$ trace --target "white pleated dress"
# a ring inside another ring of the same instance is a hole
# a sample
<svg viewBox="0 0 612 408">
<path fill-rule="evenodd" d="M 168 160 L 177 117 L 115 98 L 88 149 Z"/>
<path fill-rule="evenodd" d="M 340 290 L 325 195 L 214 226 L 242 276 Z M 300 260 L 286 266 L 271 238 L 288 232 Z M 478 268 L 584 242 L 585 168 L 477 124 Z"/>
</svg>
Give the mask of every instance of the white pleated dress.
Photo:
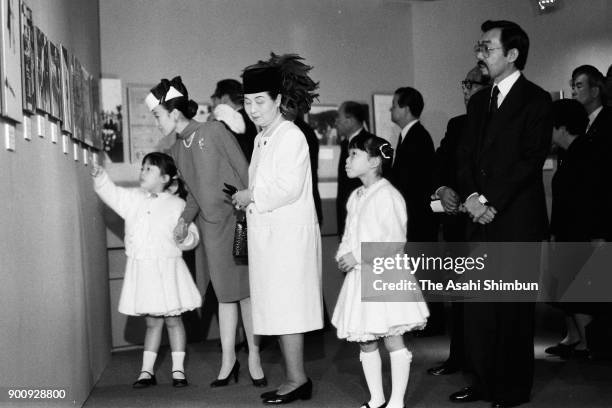
<svg viewBox="0 0 612 408">
<path fill-rule="evenodd" d="M 400 335 L 408 331 L 425 328 L 429 312 L 426 304 L 423 299 L 419 290 L 416 294 L 419 301 L 401 302 L 361 302 L 361 243 L 366 242 L 406 242 L 407 211 L 403 197 L 386 179 L 382 178 L 368 188 L 360 187 L 350 195 L 347 205 L 347 217 L 345 231 L 336 256 L 336 260 L 348 253 L 352 253 L 359 265 L 347 273 L 333 313 L 332 323 L 337 329 L 337 337 L 355 342 L 366 342 L 393 335 Z"/>
<path fill-rule="evenodd" d="M 200 238 L 195 224 L 190 224 L 188 238 L 179 246 L 174 242 L 173 231 L 186 203 L 178 197 L 165 192 L 154 196 L 139 188 L 124 188 L 116 186 L 105 173 L 94 179 L 95 190 L 102 200 L 125 220 L 125 245 L 127 260 L 125 274 L 118 307 L 119 312 L 127 315 L 176 316 L 201 306 L 201 296 L 182 257 L 182 250 L 188 250 L 196 247 Z"/>
</svg>

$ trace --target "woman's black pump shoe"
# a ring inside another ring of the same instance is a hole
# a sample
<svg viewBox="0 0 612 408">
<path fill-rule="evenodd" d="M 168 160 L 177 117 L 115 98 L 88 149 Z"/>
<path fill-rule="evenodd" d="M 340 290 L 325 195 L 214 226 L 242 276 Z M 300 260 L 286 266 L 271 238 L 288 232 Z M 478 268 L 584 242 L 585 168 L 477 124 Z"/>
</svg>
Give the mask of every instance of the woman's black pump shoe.
<svg viewBox="0 0 612 408">
<path fill-rule="evenodd" d="M 254 387 L 264 387 L 268 385 L 268 382 L 265 376 L 259 379 L 254 379 L 251 375 L 251 379 Z"/>
<path fill-rule="evenodd" d="M 238 361 L 239 360 L 236 360 L 234 365 L 228 376 L 222 379 L 217 379 L 210 384 L 211 387 L 216 387 L 227 386 L 231 377 L 233 376 L 236 384 L 238 381 L 239 371 L 240 365 Z"/>
<path fill-rule="evenodd" d="M 144 378 L 140 379 L 133 383 L 133 388 L 144 388 L 148 387 L 152 385 L 157 385 L 155 375 L 147 371 L 141 371 L 141 373 L 146 373 L 150 375 L 150 378 Z"/>
<path fill-rule="evenodd" d="M 286 394 L 281 395 L 276 393 L 273 396 L 263 399 L 262 403 L 269 405 L 277 405 L 289 403 L 299 399 L 305 400 L 309 400 L 312 395 L 312 382 L 310 378 L 308 378 L 307 382 L 294 390 Z"/>
</svg>

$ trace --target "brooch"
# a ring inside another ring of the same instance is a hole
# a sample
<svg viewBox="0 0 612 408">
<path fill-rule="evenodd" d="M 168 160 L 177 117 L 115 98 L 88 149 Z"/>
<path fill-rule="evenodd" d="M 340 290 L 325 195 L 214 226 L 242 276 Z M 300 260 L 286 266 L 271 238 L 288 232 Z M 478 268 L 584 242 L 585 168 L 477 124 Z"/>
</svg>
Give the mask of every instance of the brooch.
<svg viewBox="0 0 612 408">
<path fill-rule="evenodd" d="M 201 151 L 202 150 L 204 149 L 204 138 L 202 138 L 198 141 L 198 145 Z"/>
</svg>

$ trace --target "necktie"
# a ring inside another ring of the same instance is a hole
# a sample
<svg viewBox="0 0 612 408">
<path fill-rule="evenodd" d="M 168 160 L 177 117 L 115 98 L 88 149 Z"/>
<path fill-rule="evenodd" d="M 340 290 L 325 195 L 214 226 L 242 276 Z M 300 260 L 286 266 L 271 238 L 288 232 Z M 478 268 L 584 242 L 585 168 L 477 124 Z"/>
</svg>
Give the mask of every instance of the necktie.
<svg viewBox="0 0 612 408">
<path fill-rule="evenodd" d="M 491 99 L 490 97 L 489 106 L 489 111 L 488 109 L 489 118 L 497 112 L 498 108 L 498 101 L 497 103 L 499 92 L 500 94 L 499 88 L 495 85 L 492 90 Z"/>
</svg>

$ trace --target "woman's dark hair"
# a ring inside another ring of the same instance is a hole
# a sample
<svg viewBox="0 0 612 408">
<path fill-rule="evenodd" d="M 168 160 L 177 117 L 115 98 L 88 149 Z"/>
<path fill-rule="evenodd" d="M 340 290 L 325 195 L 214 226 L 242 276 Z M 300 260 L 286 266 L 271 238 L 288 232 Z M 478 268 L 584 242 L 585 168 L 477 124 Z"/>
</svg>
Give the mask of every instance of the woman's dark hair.
<svg viewBox="0 0 612 408">
<path fill-rule="evenodd" d="M 271 98 L 274 99 L 280 94 L 281 98 L 280 112 L 288 119 L 293 120 L 297 115 L 308 113 L 310 109 L 313 100 L 319 96 L 315 91 L 318 88 L 319 84 L 311 79 L 307 73 L 313 68 L 301 62 L 303 58 L 296 54 L 290 54 L 278 55 L 272 52 L 270 59 L 266 61 L 259 61 L 258 63 L 245 68 L 245 72 L 251 70 L 259 70 L 270 68 L 277 70 L 280 77 L 281 90 L 275 91 L 267 91 Z"/>
<path fill-rule="evenodd" d="M 176 109 L 182 113 L 187 119 L 191 119 L 197 114 L 198 108 L 198 104 L 194 101 L 189 99 L 188 92 L 182 81 L 181 76 L 175 76 L 172 80 L 162 79 L 159 84 L 150 90 L 150 91 L 156 98 L 160 100 L 160 104 L 169 112 Z M 170 87 L 174 87 L 179 92 L 184 96 L 171 99 L 167 101 L 165 99 L 167 93 Z"/>
<path fill-rule="evenodd" d="M 382 174 L 383 167 L 390 164 L 393 158 L 394 150 L 388 141 L 380 137 L 374 135 L 358 134 L 357 136 L 353 137 L 349 143 L 348 149 L 358 149 L 366 152 L 371 157 L 381 157 L 381 165 L 378 170 L 378 174 Z"/>
<path fill-rule="evenodd" d="M 173 193 L 184 199 L 186 198 L 187 192 L 182 181 L 178 175 L 178 170 L 172 157 L 164 153 L 158 152 L 152 152 L 145 155 L 142 161 L 143 166 L 147 163 L 154 166 L 159 167 L 161 175 L 169 175 L 169 180 L 164 186 L 164 191 L 169 189 L 174 185 L 176 185 L 176 192 Z"/>
<path fill-rule="evenodd" d="M 553 124 L 554 128 L 565 127 L 569 134 L 576 136 L 580 136 L 584 134 L 589 120 L 586 111 L 581 103 L 573 99 L 562 99 L 553 102 Z"/>
</svg>

